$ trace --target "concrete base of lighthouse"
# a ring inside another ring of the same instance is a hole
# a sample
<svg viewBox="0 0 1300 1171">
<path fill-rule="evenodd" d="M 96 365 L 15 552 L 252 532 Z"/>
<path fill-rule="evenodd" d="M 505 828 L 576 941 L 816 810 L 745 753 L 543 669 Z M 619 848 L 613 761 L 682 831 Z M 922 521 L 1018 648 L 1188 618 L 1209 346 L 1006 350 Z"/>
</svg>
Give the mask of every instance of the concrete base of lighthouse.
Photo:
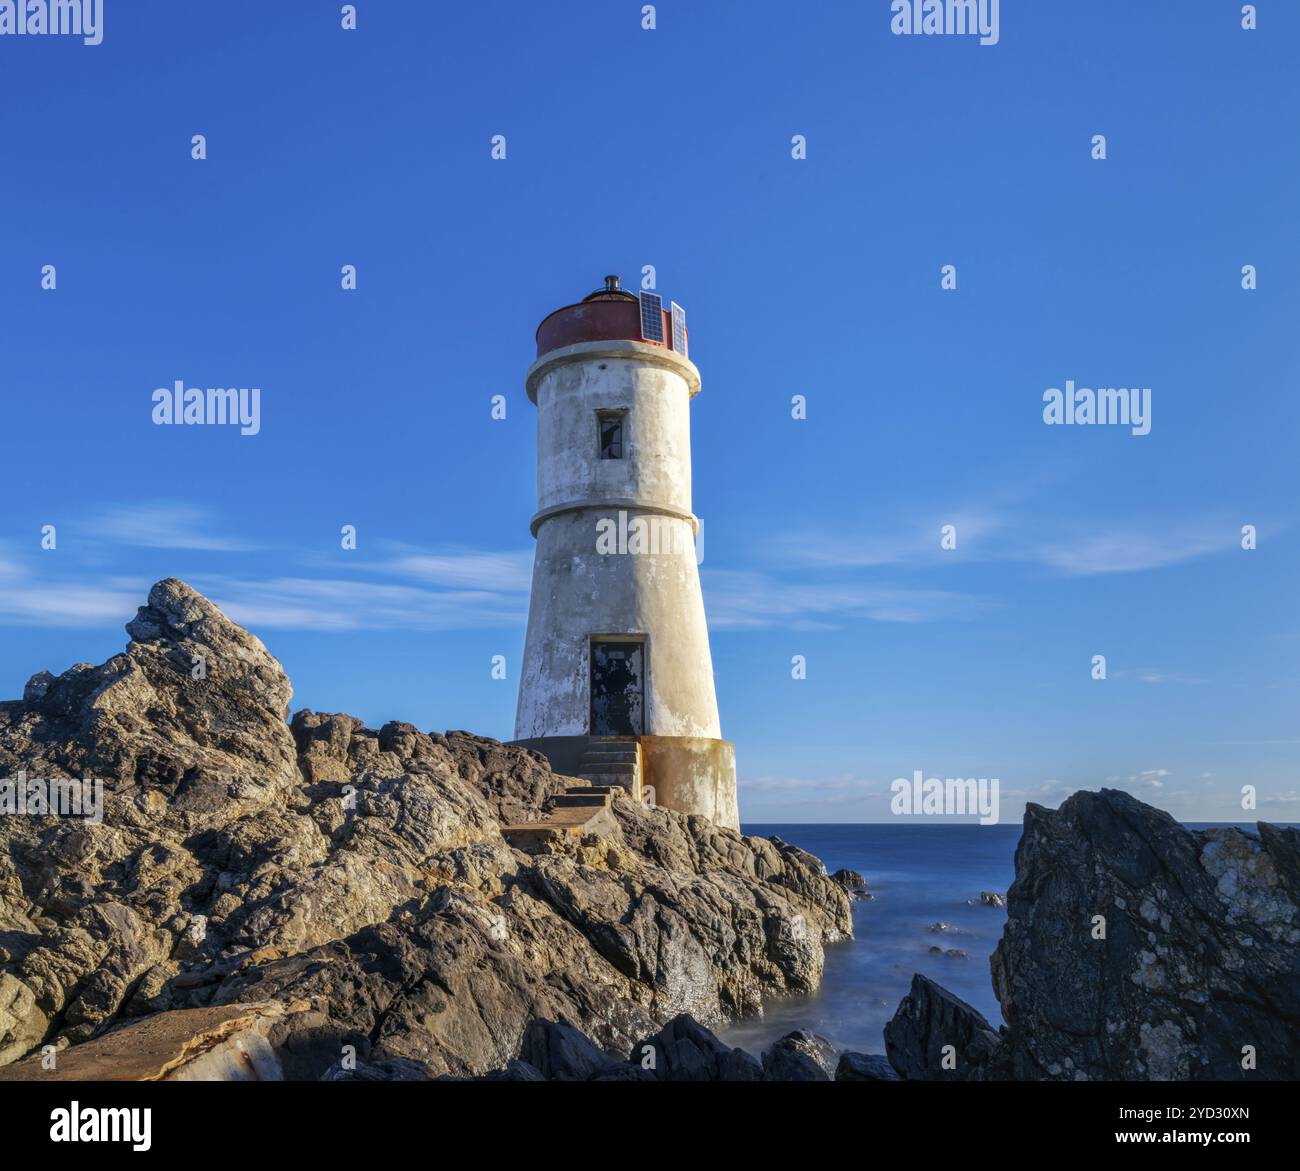
<svg viewBox="0 0 1300 1171">
<path fill-rule="evenodd" d="M 718 738 L 644 735 L 619 739 L 635 740 L 640 746 L 642 766 L 640 788 L 645 800 L 658 806 L 702 815 L 727 828 L 739 829 L 734 743 Z M 593 740 L 585 735 L 519 739 L 511 743 L 540 752 L 547 757 L 553 771 L 565 775 L 579 775 L 582 760 Z"/>
</svg>

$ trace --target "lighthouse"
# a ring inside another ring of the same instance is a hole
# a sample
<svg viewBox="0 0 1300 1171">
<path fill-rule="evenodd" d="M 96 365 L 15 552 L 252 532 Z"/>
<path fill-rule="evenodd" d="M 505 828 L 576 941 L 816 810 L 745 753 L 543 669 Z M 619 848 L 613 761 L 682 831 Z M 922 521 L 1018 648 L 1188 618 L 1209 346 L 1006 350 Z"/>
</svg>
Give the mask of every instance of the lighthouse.
<svg viewBox="0 0 1300 1171">
<path fill-rule="evenodd" d="M 526 374 L 526 392 L 537 409 L 537 508 L 529 526 L 536 541 L 529 615 L 516 718 L 515 742 L 545 753 L 555 771 L 626 788 L 635 799 L 739 827 L 733 746 L 721 733 L 696 550 L 699 522 L 692 512 L 690 403 L 701 387 L 700 373 L 690 360 L 684 310 L 674 302 L 666 310 L 656 293 L 631 294 L 611 275 L 602 288 L 544 318 L 537 331 L 537 356 Z"/>
</svg>

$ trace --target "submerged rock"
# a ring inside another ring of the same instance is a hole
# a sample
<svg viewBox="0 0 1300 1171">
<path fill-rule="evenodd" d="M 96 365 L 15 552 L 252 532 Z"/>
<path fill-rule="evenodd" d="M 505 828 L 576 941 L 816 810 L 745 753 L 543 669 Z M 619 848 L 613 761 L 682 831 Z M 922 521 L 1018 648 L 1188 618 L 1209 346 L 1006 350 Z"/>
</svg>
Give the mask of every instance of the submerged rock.
<svg viewBox="0 0 1300 1171">
<path fill-rule="evenodd" d="M 160 581 L 129 626 L 130 645 L 100 667 L 83 664 L 28 685 L 25 700 L 0 703 L 0 777 L 101 778 L 104 788 L 103 823 L 50 816 L 0 816 L 0 1064 L 16 1061 L 44 1044 L 76 1047 L 125 1022 L 188 1009 L 268 1002 L 308 1006 L 269 1022 L 267 1039 L 288 1078 L 419 1074 L 469 1076 L 510 1068 L 532 1020 L 567 1021 L 600 1050 L 620 1053 L 684 1012 L 709 1025 L 759 1010 L 765 995 L 812 992 L 821 980 L 824 945 L 851 935 L 850 899 L 813 856 L 777 840 L 754 838 L 616 794 L 607 835 L 559 838 L 526 855 L 509 847 L 500 826 L 542 818 L 548 800 L 575 781 L 556 777 L 539 754 L 465 733 L 429 734 L 397 721 L 372 730 L 350 715 L 300 712 L 287 724 L 290 681 L 262 643 L 183 582 Z"/>
</svg>

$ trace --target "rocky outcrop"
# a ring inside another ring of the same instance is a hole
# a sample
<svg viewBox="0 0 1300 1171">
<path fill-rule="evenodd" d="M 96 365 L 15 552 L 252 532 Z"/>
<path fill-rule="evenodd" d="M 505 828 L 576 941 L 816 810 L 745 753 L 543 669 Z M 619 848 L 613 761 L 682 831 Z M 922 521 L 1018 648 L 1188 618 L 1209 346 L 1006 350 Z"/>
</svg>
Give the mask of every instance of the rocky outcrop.
<svg viewBox="0 0 1300 1171">
<path fill-rule="evenodd" d="M 1260 823 L 1257 834 L 1234 829 L 1188 830 L 1168 816 L 1121 791 L 1077 792 L 1055 812 L 1029 805 L 1016 858 L 1016 879 L 1008 893 L 1008 923 L 992 961 L 994 986 L 1010 1029 L 1008 1050 L 1013 1077 L 1076 1079 L 1173 1079 L 1300 1078 L 1300 833 Z"/>
<path fill-rule="evenodd" d="M 994 987 L 1007 1025 L 1000 1035 L 975 1011 L 920 975 L 885 1032 L 890 1060 L 906 1078 L 995 1078 L 1085 1080 L 1300 1079 L 1300 833 L 1260 823 L 1254 834 L 1237 829 L 1187 830 L 1168 815 L 1120 791 L 1075 793 L 1055 812 L 1030 804 L 1016 856 L 1016 878 L 1006 897 L 1009 920 L 991 962 Z M 945 1045 L 956 1054 L 956 1068 L 944 1068 L 941 1057 Z"/>
<path fill-rule="evenodd" d="M 370 730 L 352 716 L 300 712 L 287 724 L 290 682 L 264 646 L 187 585 L 173 579 L 158 583 L 128 629 L 132 642 L 106 663 L 33 678 L 23 700 L 0 704 L 0 777 L 103 779 L 103 823 L 49 816 L 0 816 L 0 1063 L 13 1062 L 43 1045 L 78 1046 L 127 1022 L 182 1010 L 267 1002 L 301 1007 L 269 1023 L 267 1038 L 288 1078 L 471 1075 L 508 1068 L 534 1019 L 569 1022 L 604 1052 L 621 1053 L 683 1012 L 711 1024 L 756 1011 L 766 995 L 812 991 L 820 981 L 824 944 L 851 934 L 849 899 L 815 858 L 778 840 L 748 838 L 699 818 L 646 807 L 618 794 L 609 833 L 551 840 L 526 855 L 506 844 L 500 826 L 542 819 L 551 797 L 576 782 L 556 777 L 540 755 L 465 733 L 427 734 L 401 722 Z"/>
<path fill-rule="evenodd" d="M 840 885 L 852 896 L 861 896 L 867 894 L 867 886 L 864 878 L 859 872 L 845 868 L 840 868 L 831 875 L 832 879 Z"/>
<path fill-rule="evenodd" d="M 989 1080 L 1001 1055 L 999 1034 L 979 1012 L 923 975 L 914 974 L 910 992 L 885 1028 L 886 1055 L 896 1071 L 908 1080 Z"/>
</svg>

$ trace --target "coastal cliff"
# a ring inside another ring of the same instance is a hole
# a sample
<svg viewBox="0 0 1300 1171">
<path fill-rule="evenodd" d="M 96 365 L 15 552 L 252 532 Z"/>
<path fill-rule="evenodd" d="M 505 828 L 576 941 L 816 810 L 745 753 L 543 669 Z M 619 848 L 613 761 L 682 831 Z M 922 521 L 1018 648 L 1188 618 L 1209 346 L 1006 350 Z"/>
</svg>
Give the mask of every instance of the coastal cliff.
<svg viewBox="0 0 1300 1171">
<path fill-rule="evenodd" d="M 38 1075 L 39 1052 L 51 1045 L 63 1068 L 88 1049 L 151 1017 L 154 1040 L 204 1048 L 213 1025 L 191 1010 L 244 1005 L 242 1033 L 265 1038 L 286 1077 L 314 1079 L 358 1067 L 386 1076 L 481 1075 L 510 1065 L 534 1021 L 563 1021 L 606 1051 L 624 1052 L 682 1014 L 711 1026 L 758 1010 L 765 996 L 817 989 L 825 945 L 852 933 L 849 898 L 815 858 L 791 846 L 722 829 L 706 819 L 639 805 L 617 792 L 595 832 L 538 834 L 526 852 L 507 843 L 502 826 L 542 821 L 550 801 L 582 782 L 555 776 L 539 754 L 465 733 L 427 734 L 400 722 L 370 730 L 354 717 L 300 711 L 288 722 L 291 682 L 264 645 L 186 584 L 170 578 L 157 584 L 127 629 L 131 643 L 107 662 L 33 677 L 22 700 L 0 704 L 0 777 L 103 779 L 103 821 L 51 816 L 0 816 L 0 1062 L 11 1076 Z"/>
</svg>

